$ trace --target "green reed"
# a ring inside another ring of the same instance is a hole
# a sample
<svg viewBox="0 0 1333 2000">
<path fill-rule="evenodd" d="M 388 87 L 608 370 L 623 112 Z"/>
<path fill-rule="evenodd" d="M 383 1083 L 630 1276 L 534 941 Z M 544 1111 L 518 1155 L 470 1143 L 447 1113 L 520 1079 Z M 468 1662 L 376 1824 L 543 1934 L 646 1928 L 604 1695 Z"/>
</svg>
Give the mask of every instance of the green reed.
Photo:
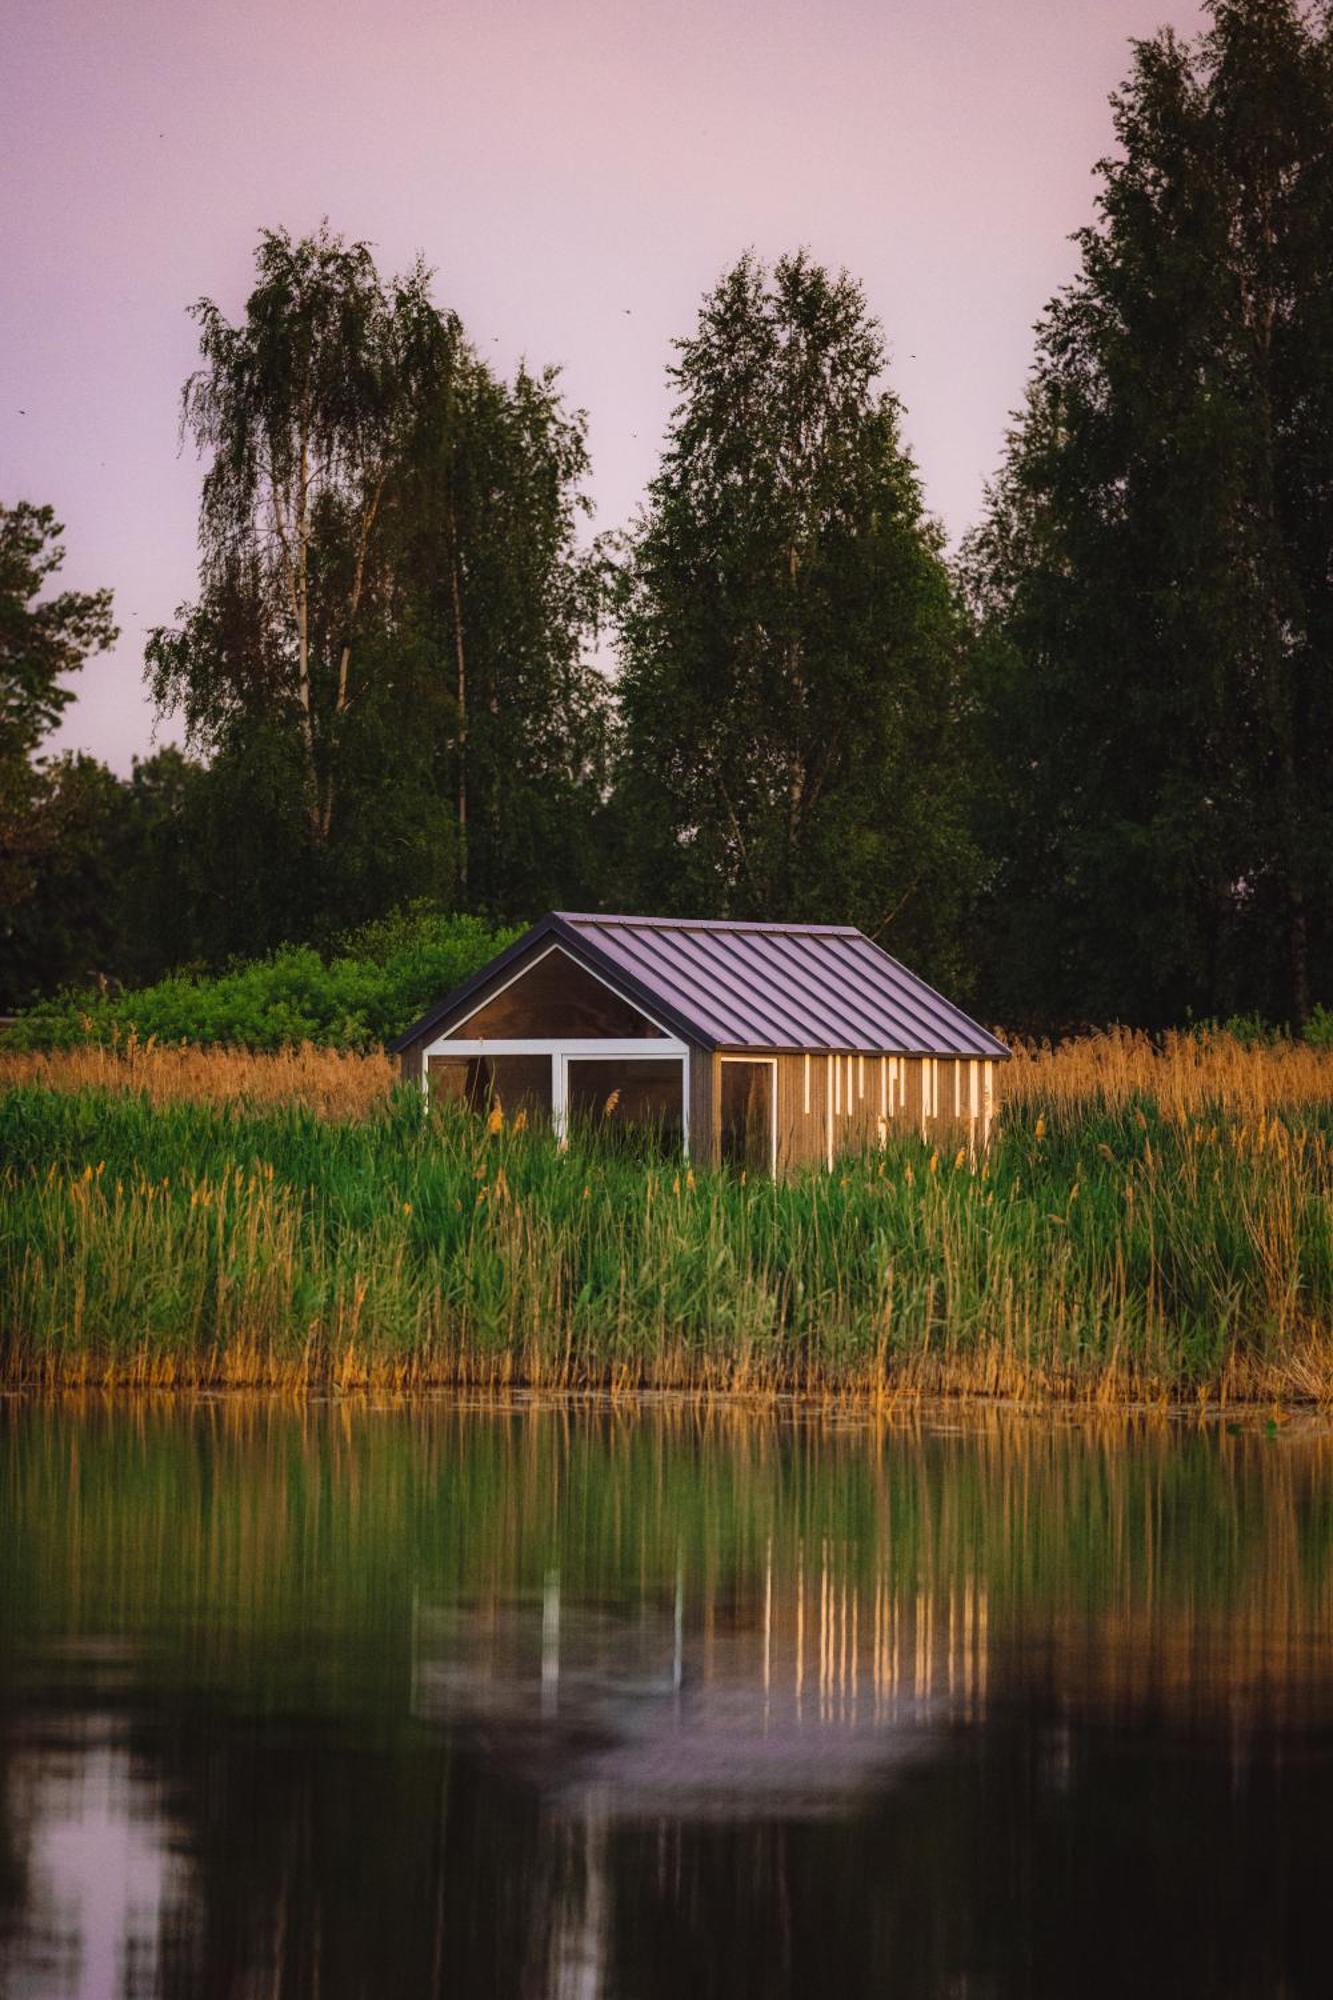
<svg viewBox="0 0 1333 2000">
<path fill-rule="evenodd" d="M 416 1093 L 402 1092 L 370 1119 L 333 1121 L 300 1109 L 149 1102 L 124 1094 L 15 1087 L 0 1102 L 0 1339 L 9 1380 L 276 1383 L 446 1382 L 869 1391 L 952 1389 L 1011 1395 L 1327 1395 L 1333 1387 L 1333 1108 L 1321 1103 L 1272 1116 L 1165 1114 L 1147 1097 L 1120 1107 L 1029 1100 L 1007 1107 L 982 1164 L 902 1138 L 874 1155 L 773 1183 L 635 1158 L 581 1137 L 562 1151 L 543 1135 L 488 1130 L 465 1114 L 423 1111 Z"/>
</svg>

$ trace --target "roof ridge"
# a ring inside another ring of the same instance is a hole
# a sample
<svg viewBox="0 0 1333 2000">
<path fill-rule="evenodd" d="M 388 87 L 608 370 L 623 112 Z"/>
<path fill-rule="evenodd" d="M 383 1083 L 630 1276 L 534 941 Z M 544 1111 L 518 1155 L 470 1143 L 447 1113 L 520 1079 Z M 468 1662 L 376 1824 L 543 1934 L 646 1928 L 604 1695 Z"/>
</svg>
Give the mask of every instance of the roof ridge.
<svg viewBox="0 0 1333 2000">
<path fill-rule="evenodd" d="M 635 914 L 585 913 L 558 910 L 550 913 L 566 923 L 605 926 L 616 925 L 652 929 L 678 929 L 729 933 L 752 932 L 805 935 L 865 936 L 856 926 L 847 924 L 806 923 L 748 920 L 671 917 L 653 917 Z"/>
</svg>

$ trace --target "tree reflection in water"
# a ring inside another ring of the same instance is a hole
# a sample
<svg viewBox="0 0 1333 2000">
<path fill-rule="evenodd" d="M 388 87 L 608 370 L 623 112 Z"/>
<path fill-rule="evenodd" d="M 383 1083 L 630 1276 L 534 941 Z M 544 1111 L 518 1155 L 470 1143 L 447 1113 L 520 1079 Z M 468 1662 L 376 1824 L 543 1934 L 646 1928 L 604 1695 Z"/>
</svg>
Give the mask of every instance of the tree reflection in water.
<svg viewBox="0 0 1333 2000">
<path fill-rule="evenodd" d="M 1324 1993 L 1333 1788 L 1333 1507 L 1329 1440 L 1152 1426 L 1091 1427 L 1023 1419 L 847 1425 L 659 1407 L 638 1411 L 287 1408 L 239 1403 L 109 1408 L 7 1404 L 0 1438 L 0 1990 L 9 1995 L 631 1995 Z"/>
</svg>

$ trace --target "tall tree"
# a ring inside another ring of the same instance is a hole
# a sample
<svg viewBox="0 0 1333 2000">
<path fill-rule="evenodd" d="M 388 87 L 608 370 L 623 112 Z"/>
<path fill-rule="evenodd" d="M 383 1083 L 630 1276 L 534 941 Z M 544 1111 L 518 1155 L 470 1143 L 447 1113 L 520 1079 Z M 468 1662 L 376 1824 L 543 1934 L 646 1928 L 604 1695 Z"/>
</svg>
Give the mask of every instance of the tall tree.
<svg viewBox="0 0 1333 2000">
<path fill-rule="evenodd" d="M 1191 45 L 1166 32 L 1135 46 L 1129 79 L 1113 101 L 1119 153 L 1102 163 L 1097 223 L 1080 234 L 1081 270 L 1040 322 L 1033 381 L 967 563 L 985 625 L 992 790 L 987 832 L 999 856 L 990 927 L 996 971 L 1009 1005 L 1031 1015 L 1121 1015 L 1149 1022 L 1244 1006 L 1304 1019 L 1315 987 L 1333 994 L 1333 42 L 1328 9 L 1304 11 L 1290 0 L 1216 0 L 1210 30 Z"/>
<path fill-rule="evenodd" d="M 110 591 L 47 593 L 47 586 L 63 564 L 62 527 L 49 507 L 21 501 L 11 508 L 0 503 L 0 933 L 9 937 L 14 913 L 33 892 L 38 865 L 58 833 L 58 814 L 52 813 L 51 786 L 36 753 L 75 693 L 62 683 L 94 654 L 109 647 L 116 638 Z"/>
<path fill-rule="evenodd" d="M 945 972 L 955 971 L 958 912 L 972 880 L 957 754 L 963 639 L 937 527 L 925 516 L 918 478 L 900 437 L 901 405 L 884 385 L 885 343 L 857 284 L 823 270 L 802 252 L 767 268 L 747 254 L 704 301 L 696 333 L 679 344 L 670 378 L 677 396 L 661 468 L 626 555 L 621 606 L 623 767 L 618 805 L 637 861 L 640 897 L 651 904 L 748 916 L 852 919 Z"/>
<path fill-rule="evenodd" d="M 399 502 L 386 629 L 399 647 L 414 632 L 427 659 L 448 663 L 448 672 L 421 673 L 418 713 L 450 767 L 458 895 L 470 908 L 514 915 L 584 894 L 596 867 L 594 835 L 605 777 L 609 698 L 606 682 L 588 655 L 598 616 L 601 582 L 598 553 L 580 547 L 580 524 L 590 511 L 582 489 L 588 470 L 585 417 L 563 400 L 556 371 L 520 370 L 508 384 L 466 353 L 422 411 L 409 474 Z"/>
<path fill-rule="evenodd" d="M 237 327 L 207 298 L 195 305 L 202 365 L 184 386 L 182 424 L 209 459 L 200 512 L 201 600 L 177 632 L 155 632 L 149 646 L 150 680 L 160 708 L 181 710 L 196 741 L 218 748 L 236 724 L 260 718 L 290 729 L 299 757 L 304 816 L 312 845 L 328 846 L 336 808 L 338 749 L 349 711 L 364 693 L 358 649 L 367 584 L 388 484 L 402 464 L 417 400 L 443 367 L 460 334 L 456 323 L 434 311 L 421 265 L 392 287 L 382 285 L 367 244 L 346 244 L 324 225 L 314 237 L 295 241 L 282 229 L 261 234 L 256 284 Z"/>
<path fill-rule="evenodd" d="M 143 983 L 200 958 L 203 946 L 202 907 L 210 874 L 207 829 L 197 808 L 207 774 L 171 745 L 136 763 L 126 782 L 91 757 L 76 752 L 42 761 L 35 823 L 40 837 L 31 856 L 29 891 L 8 914 L 0 963 L 0 1006 L 20 1004 L 65 986 L 85 987 Z"/>
<path fill-rule="evenodd" d="M 326 228 L 307 240 L 267 231 L 259 244 L 257 284 L 236 327 L 208 300 L 198 306 L 203 366 L 185 387 L 184 422 L 209 461 L 202 498 L 200 597 L 149 642 L 149 679 L 161 709 L 183 711 L 193 741 L 212 756 L 204 808 L 222 861 L 203 916 L 215 950 L 252 950 L 290 936 L 321 936 L 415 898 L 518 914 L 579 873 L 598 792 L 605 692 L 584 661 L 596 568 L 578 549 L 579 485 L 586 470 L 583 417 L 565 408 L 553 374 L 502 382 L 480 361 L 455 317 L 435 306 L 425 268 L 385 285 L 365 244 L 347 245 Z M 236 882 L 235 857 L 246 856 L 244 888 Z"/>
</svg>

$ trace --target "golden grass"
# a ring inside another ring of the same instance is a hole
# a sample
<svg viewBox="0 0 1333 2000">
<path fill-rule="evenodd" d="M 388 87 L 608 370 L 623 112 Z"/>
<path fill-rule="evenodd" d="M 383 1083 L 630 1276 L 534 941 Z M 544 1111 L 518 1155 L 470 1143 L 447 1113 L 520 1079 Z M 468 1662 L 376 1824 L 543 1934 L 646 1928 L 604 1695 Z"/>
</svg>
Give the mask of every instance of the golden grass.
<svg viewBox="0 0 1333 2000">
<path fill-rule="evenodd" d="M 1298 1104 L 1333 1103 L 1333 1052 L 1286 1042 L 1259 1048 L 1214 1031 L 1151 1037 L 1139 1031 L 1115 1028 L 1055 1044 L 1015 1041 L 1012 1062 L 997 1068 L 997 1102 L 1025 1105 L 1037 1100 L 1074 1110 L 1096 1104 L 1114 1111 L 1141 1097 L 1154 1099 L 1166 1117 L 1176 1119 L 1214 1107 L 1246 1119 Z M 236 1101 L 256 1106 L 296 1104 L 331 1118 L 363 1118 L 383 1104 L 399 1072 L 387 1055 L 341 1052 L 306 1044 L 269 1054 L 221 1047 L 160 1045 L 131 1037 L 115 1048 L 87 1045 L 53 1052 L 6 1052 L 0 1044 L 0 1089 L 25 1083 L 68 1092 L 89 1088 L 145 1094 L 151 1103 Z"/>
<path fill-rule="evenodd" d="M 383 1053 L 358 1054 L 304 1044 L 274 1053 L 254 1053 L 239 1049 L 185 1045 L 160 1046 L 151 1038 L 140 1044 L 133 1035 L 115 1048 L 89 1044 L 72 1049 L 47 1052 L 6 1052 L 0 1045 L 0 1089 L 26 1084 L 61 1091 L 92 1089 L 145 1095 L 152 1104 L 236 1102 L 254 1106 L 298 1105 L 332 1119 L 362 1119 L 384 1102 L 398 1074 L 397 1065 Z"/>
<path fill-rule="evenodd" d="M 1027 1105 L 1036 1100 L 1076 1109 L 1095 1104 L 1119 1110 L 1140 1097 L 1153 1099 L 1167 1118 L 1178 1119 L 1215 1107 L 1246 1119 L 1298 1104 L 1309 1105 L 1333 1103 L 1333 1052 L 1288 1042 L 1260 1048 L 1221 1032 L 1169 1033 L 1156 1040 L 1139 1031 L 1115 1028 L 1056 1044 L 1014 1042 L 1013 1060 L 998 1071 L 998 1101 Z"/>
<path fill-rule="evenodd" d="M 716 1175 L 650 1172 L 597 1152 L 562 1155 L 467 1119 L 422 1119 L 411 1102 L 392 1106 L 390 1059 L 301 1048 L 277 1054 L 139 1045 L 0 1056 L 0 1087 L 30 1085 L 55 1096 L 11 1099 L 10 1167 L 0 1184 L 12 1231 L 0 1309 L 10 1377 L 32 1383 L 418 1390 L 428 1385 L 866 1395 L 875 1400 L 950 1393 L 1050 1402 L 1333 1400 L 1333 1054 L 1289 1045 L 1256 1049 L 1219 1034 L 1162 1039 L 1114 1030 L 1055 1047 L 1021 1046 L 1000 1075 L 1002 1119 L 981 1173 L 909 1139 L 876 1158 L 762 1191 Z"/>
</svg>

